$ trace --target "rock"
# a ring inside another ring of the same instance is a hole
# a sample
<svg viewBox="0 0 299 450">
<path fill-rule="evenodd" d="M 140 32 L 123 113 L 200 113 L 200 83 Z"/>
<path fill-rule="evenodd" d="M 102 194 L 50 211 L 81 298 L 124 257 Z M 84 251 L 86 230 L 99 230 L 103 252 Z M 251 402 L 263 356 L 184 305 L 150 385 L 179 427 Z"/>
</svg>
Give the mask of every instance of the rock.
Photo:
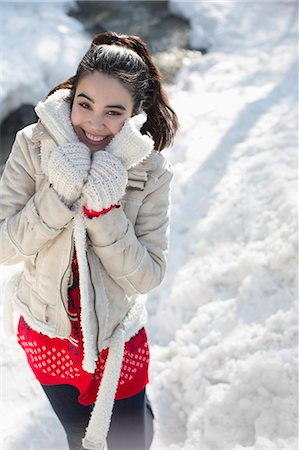
<svg viewBox="0 0 299 450">
<path fill-rule="evenodd" d="M 0 163 L 0 172 L 2 171 L 11 149 L 17 131 L 23 128 L 28 124 L 36 122 L 37 118 L 34 109 L 33 105 L 22 105 L 22 106 L 8 115 L 2 122 L 0 126 L 0 140 L 1 144 Z"/>
<path fill-rule="evenodd" d="M 113 31 L 120 33 L 132 35 L 136 34 L 146 41 L 151 52 L 155 52 L 168 51 L 172 48 L 188 48 L 189 44 L 189 24 L 187 20 L 176 16 L 171 13 L 168 8 L 167 1 L 100 1 L 94 2 L 76 1 L 76 8 L 68 13 L 83 24 L 87 32 L 92 36 L 103 31 Z"/>
</svg>

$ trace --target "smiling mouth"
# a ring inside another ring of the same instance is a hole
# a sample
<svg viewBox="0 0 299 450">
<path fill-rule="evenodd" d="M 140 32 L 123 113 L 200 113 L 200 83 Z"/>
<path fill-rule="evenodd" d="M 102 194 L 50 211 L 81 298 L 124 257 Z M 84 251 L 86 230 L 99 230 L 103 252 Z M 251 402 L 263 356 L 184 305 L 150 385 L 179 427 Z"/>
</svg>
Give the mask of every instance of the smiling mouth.
<svg viewBox="0 0 299 450">
<path fill-rule="evenodd" d="M 85 135 L 89 140 L 97 143 L 102 141 L 106 139 L 109 136 L 96 136 L 89 133 L 85 131 L 84 130 Z"/>
</svg>

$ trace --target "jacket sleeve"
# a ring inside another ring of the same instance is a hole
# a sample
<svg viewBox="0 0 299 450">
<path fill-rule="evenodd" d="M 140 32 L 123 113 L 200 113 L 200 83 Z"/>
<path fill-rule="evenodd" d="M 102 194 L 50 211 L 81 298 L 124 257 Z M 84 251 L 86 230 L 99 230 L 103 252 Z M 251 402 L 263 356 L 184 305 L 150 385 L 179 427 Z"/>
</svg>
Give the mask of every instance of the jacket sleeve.
<svg viewBox="0 0 299 450">
<path fill-rule="evenodd" d="M 34 145 L 29 145 L 30 137 L 23 131 L 27 128 L 18 132 L 0 182 L 0 264 L 14 264 L 34 255 L 50 240 L 56 237 L 67 223 L 72 219 L 74 213 L 67 208 L 59 198 L 49 183 L 45 184 L 36 192 L 36 175 L 43 176 L 34 159 L 39 157 L 32 149 Z"/>
<path fill-rule="evenodd" d="M 106 270 L 116 283 L 124 289 L 127 294 L 146 293 L 160 284 L 165 273 L 168 244 L 169 208 L 170 183 L 172 176 L 172 172 L 169 168 L 159 177 L 145 197 L 138 213 L 135 228 L 126 216 L 122 207 L 112 209 L 108 214 L 91 219 L 87 219 L 87 230 L 95 252 L 100 259 Z"/>
</svg>

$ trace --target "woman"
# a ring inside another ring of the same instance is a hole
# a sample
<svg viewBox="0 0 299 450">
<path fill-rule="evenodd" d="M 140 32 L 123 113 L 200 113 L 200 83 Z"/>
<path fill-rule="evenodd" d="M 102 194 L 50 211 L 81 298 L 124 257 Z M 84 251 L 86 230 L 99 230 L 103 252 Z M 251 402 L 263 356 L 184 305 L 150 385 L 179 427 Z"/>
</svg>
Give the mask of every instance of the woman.
<svg viewBox="0 0 299 450">
<path fill-rule="evenodd" d="M 148 380 L 149 351 L 145 325 L 146 321 L 145 294 L 160 284 L 164 276 L 168 243 L 169 191 L 172 174 L 170 165 L 159 152 L 172 143 L 178 126 L 176 115 L 170 106 L 161 85 L 161 75 L 151 59 L 145 44 L 140 38 L 107 32 L 97 35 L 79 65 L 76 75 L 53 89 L 46 100 L 37 105 L 38 122 L 18 132 L 0 183 L 1 211 L 1 264 L 13 264 L 24 261 L 24 270 L 10 281 L 7 297 L 21 314 L 18 329 L 18 340 L 36 377 L 42 386 L 66 432 L 70 450 L 82 449 L 116 449 L 148 449 L 153 438 L 152 415 L 145 391 Z"/>
</svg>

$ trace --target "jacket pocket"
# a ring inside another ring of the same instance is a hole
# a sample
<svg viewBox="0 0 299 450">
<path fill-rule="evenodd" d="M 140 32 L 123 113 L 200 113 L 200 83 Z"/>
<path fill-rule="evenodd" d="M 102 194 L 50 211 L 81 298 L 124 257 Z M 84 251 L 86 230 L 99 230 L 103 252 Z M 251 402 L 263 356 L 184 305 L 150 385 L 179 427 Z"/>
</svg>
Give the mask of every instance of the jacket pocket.
<svg viewBox="0 0 299 450">
<path fill-rule="evenodd" d="M 38 295 L 34 290 L 30 281 L 23 275 L 21 279 L 17 293 L 16 305 L 20 312 L 24 314 L 28 319 L 28 315 L 33 321 L 37 321 L 44 324 L 51 323 L 55 317 L 54 308 L 42 301 Z M 52 325 L 56 325 L 53 322 Z"/>
</svg>

